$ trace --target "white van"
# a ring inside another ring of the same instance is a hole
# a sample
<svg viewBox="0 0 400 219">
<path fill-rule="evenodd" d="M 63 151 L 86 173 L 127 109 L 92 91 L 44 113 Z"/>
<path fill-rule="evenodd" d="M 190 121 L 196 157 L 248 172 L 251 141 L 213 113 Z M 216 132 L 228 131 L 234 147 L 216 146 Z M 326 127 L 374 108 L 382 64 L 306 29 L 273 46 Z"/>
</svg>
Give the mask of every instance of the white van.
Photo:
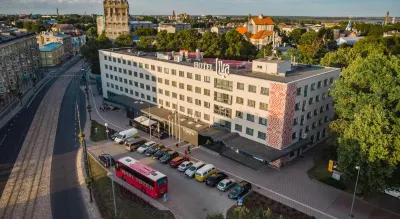
<svg viewBox="0 0 400 219">
<path fill-rule="evenodd" d="M 189 167 L 185 172 L 185 176 L 190 177 L 188 178 L 192 178 L 198 169 L 199 169 L 205 165 L 206 164 L 202 162 L 198 162 L 194 164 Z"/>
<path fill-rule="evenodd" d="M 119 144 L 123 143 L 127 138 L 131 138 L 136 137 L 139 135 L 138 130 L 134 128 L 132 128 L 127 130 L 117 133 L 119 134 L 115 137 L 114 141 Z"/>
</svg>

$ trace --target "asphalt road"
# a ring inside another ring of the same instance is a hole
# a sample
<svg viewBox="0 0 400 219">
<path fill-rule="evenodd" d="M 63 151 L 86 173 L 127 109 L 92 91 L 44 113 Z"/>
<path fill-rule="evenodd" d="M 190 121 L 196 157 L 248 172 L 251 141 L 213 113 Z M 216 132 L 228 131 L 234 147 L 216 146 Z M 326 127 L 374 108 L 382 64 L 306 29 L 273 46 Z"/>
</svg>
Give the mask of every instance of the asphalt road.
<svg viewBox="0 0 400 219">
<path fill-rule="evenodd" d="M 6 184 L 15 162 L 17 158 L 33 119 L 40 104 L 43 98 L 49 89 L 57 78 L 58 77 L 53 77 L 48 83 L 44 84 L 41 90 L 28 101 L 25 105 L 30 107 L 25 107 L 20 110 L 12 119 L 0 129 L 0 192 L 2 193 Z M 66 71 L 69 68 L 64 68 L 61 73 Z"/>
<path fill-rule="evenodd" d="M 85 104 L 85 95 L 79 87 L 80 76 L 76 76 L 71 82 L 67 89 L 63 99 L 60 111 L 56 136 L 53 155 L 51 175 L 51 194 L 52 212 L 53 218 L 62 219 L 68 219 L 72 218 L 77 219 L 89 218 L 81 193 L 77 176 L 76 161 L 77 163 L 77 153 L 80 148 L 80 144 L 77 135 L 79 132 L 79 126 L 77 120 L 77 116 L 76 103 L 79 103 L 82 130 L 84 127 L 84 122 L 86 121 Z"/>
</svg>

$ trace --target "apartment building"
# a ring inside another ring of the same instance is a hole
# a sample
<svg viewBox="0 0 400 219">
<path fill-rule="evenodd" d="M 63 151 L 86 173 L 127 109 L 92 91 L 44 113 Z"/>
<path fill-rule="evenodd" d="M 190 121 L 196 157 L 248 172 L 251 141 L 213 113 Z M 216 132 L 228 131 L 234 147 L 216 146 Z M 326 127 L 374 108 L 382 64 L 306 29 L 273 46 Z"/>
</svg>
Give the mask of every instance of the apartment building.
<svg viewBox="0 0 400 219">
<path fill-rule="evenodd" d="M 169 33 L 175 33 L 182 30 L 191 29 L 191 24 L 187 23 L 160 23 L 158 27 L 158 32 L 164 31 L 164 30 L 168 32 Z"/>
<path fill-rule="evenodd" d="M 112 49 L 99 51 L 104 99 L 122 103 L 124 99 L 135 112 L 134 117 L 139 116 L 138 112 L 149 114 L 158 121 L 172 127 L 172 134 L 195 145 L 202 145 L 210 142 L 217 142 L 226 146 L 236 153 L 253 158 L 264 163 L 280 167 L 287 163 L 327 137 L 329 123 L 334 115 L 332 101 L 328 94 L 332 84 L 339 77 L 340 69 L 326 67 L 296 64 L 287 61 L 274 59 L 262 59 L 254 60 L 250 66 L 244 66 L 239 62 L 217 60 L 211 63 L 199 62 L 192 63 L 182 61 L 181 55 L 136 53 L 129 50 Z M 137 104 L 144 101 L 148 104 Z"/>
<path fill-rule="evenodd" d="M 19 30 L 15 31 L 0 33 L 0 108 L 5 106 L 7 104 L 30 89 L 34 85 L 34 80 L 40 76 L 39 70 L 40 66 L 39 63 L 40 59 L 39 54 L 39 48 L 36 42 L 36 38 L 34 33 L 29 33 Z"/>
<path fill-rule="evenodd" d="M 142 28 L 156 28 L 157 25 L 152 23 L 153 22 L 147 21 L 130 21 L 129 23 L 129 27 L 131 32 L 135 32 L 137 29 Z"/>
<path fill-rule="evenodd" d="M 74 47 L 73 45 L 71 36 L 66 34 L 51 32 L 42 31 L 37 37 L 37 41 L 40 47 L 50 43 L 59 43 L 63 44 L 63 53 L 64 51 L 63 58 L 64 60 L 69 58 L 73 56 L 74 54 Z"/>
<path fill-rule="evenodd" d="M 40 48 L 41 65 L 47 67 L 53 67 L 59 64 L 63 61 L 64 53 L 64 48 L 63 44 L 55 42 L 51 42 L 53 43 L 50 43 L 40 47 L 39 50 Z"/>
</svg>

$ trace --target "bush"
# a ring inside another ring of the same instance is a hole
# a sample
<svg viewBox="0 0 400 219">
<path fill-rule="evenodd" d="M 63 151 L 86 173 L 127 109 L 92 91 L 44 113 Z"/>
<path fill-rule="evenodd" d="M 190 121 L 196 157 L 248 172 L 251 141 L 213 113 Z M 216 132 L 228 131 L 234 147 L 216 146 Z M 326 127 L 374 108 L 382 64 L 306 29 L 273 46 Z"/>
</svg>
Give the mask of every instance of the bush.
<svg viewBox="0 0 400 219">
<path fill-rule="evenodd" d="M 320 179 L 320 182 L 324 183 L 331 186 L 341 190 L 345 190 L 346 189 L 346 185 L 340 181 L 338 181 L 330 177 L 327 177 Z"/>
<path fill-rule="evenodd" d="M 223 214 L 221 213 L 214 213 L 216 214 L 207 215 L 206 219 L 225 219 Z"/>
</svg>

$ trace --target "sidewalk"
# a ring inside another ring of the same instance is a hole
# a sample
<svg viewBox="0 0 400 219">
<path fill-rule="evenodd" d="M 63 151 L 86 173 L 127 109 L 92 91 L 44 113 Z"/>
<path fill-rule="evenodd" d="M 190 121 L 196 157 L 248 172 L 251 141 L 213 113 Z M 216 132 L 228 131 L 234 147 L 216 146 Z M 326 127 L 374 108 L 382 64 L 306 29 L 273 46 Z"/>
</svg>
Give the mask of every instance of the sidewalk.
<svg viewBox="0 0 400 219">
<path fill-rule="evenodd" d="M 315 182 L 308 177 L 307 172 L 313 165 L 312 153 L 306 153 L 303 159 L 297 159 L 290 165 L 279 171 L 266 167 L 258 171 L 252 170 L 226 158 L 220 156 L 216 156 L 201 149 L 192 152 L 192 157 L 199 160 L 214 164 L 217 168 L 234 176 L 251 182 L 257 191 L 284 204 L 319 218 L 327 218 L 338 219 L 347 218 L 350 210 L 352 195 L 321 183 Z M 108 122 L 109 127 L 118 131 L 124 130 L 129 127 L 125 110 L 112 111 L 112 110 L 102 112 L 98 109 L 102 102 L 102 98 L 97 92 L 96 86 L 91 86 L 91 90 L 95 92 L 95 97 L 91 94 L 90 100 L 93 107 L 92 119 L 102 123 Z M 357 197 L 354 206 L 353 215 L 357 218 L 392 218 L 390 219 L 400 218 L 400 215 L 395 214 L 363 200 Z M 178 148 L 181 153 L 183 148 Z"/>
</svg>

